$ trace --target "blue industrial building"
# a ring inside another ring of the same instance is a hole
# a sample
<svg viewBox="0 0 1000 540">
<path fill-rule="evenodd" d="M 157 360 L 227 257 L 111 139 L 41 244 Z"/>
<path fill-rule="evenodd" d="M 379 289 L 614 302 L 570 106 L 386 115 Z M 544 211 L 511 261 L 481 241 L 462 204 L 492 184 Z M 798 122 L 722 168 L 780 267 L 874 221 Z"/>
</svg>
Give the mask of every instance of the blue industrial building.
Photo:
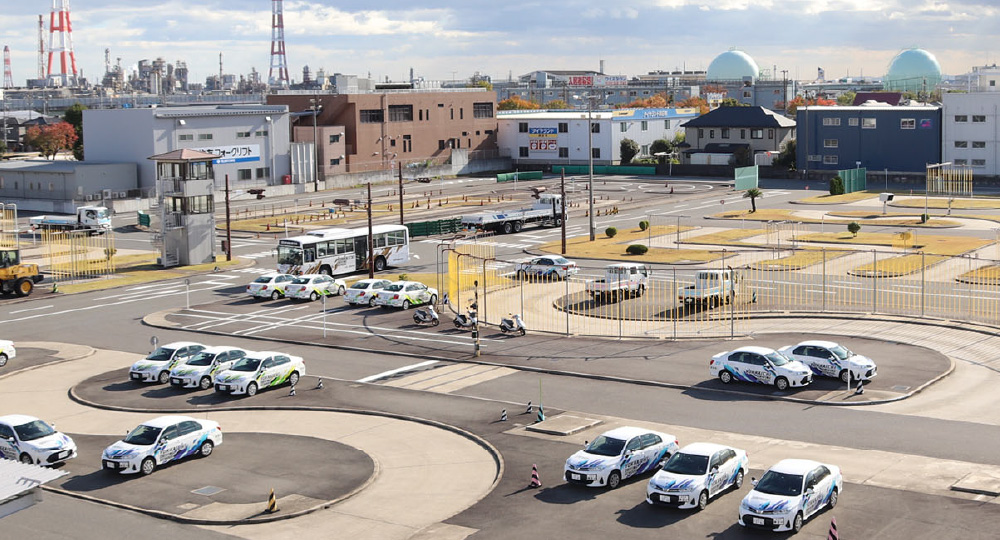
<svg viewBox="0 0 1000 540">
<path fill-rule="evenodd" d="M 927 164 L 940 163 L 942 154 L 941 108 L 936 106 L 888 106 L 883 104 L 845 107 L 833 106 L 818 106 L 802 107 L 797 110 L 797 153 L 796 160 L 798 169 L 807 171 L 824 170 L 835 171 L 860 166 L 872 171 L 904 172 L 909 173 L 925 172 Z"/>
</svg>

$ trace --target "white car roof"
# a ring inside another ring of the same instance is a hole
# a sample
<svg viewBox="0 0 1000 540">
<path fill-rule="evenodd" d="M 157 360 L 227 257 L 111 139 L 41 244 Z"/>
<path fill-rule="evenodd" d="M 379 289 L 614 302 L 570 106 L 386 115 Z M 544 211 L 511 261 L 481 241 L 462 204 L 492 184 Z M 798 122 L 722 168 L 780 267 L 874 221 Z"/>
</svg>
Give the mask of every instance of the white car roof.
<svg viewBox="0 0 1000 540">
<path fill-rule="evenodd" d="M 749 352 L 764 355 L 770 354 L 776 352 L 775 350 L 770 348 L 758 346 L 744 346 L 733 350 L 729 353 L 742 352 Z"/>
<path fill-rule="evenodd" d="M 39 419 L 32 416 L 17 414 L 12 414 L 10 415 L 0 416 L 0 423 L 6 424 L 12 426 L 16 426 L 31 422 Z"/>
<path fill-rule="evenodd" d="M 711 456 L 720 450 L 731 447 L 714 443 L 698 442 L 696 443 L 692 443 L 685 446 L 677 451 L 680 453 L 703 456 Z"/>
<path fill-rule="evenodd" d="M 394 285 L 399 285 L 408 286 L 414 284 L 419 284 L 423 285 L 422 283 L 415 281 L 397 281 L 390 283 Z"/>
<path fill-rule="evenodd" d="M 812 460 L 800 459 L 783 459 L 768 469 L 779 473 L 799 475 L 804 475 L 823 464 Z"/>
<path fill-rule="evenodd" d="M 834 342 L 830 341 L 818 340 L 810 340 L 801 342 L 796 346 L 816 346 L 828 348 L 833 348 L 838 346 L 838 344 Z"/>
<path fill-rule="evenodd" d="M 13 345 L 14 343 L 13 341 L 9 340 L 0 340 L 0 346 L 7 345 Z"/>
<path fill-rule="evenodd" d="M 604 437 L 619 439 L 627 441 L 636 436 L 647 433 L 659 433 L 649 429 L 627 426 L 622 426 L 603 433 Z"/>
<path fill-rule="evenodd" d="M 209 346 L 199 352 L 202 353 L 217 354 L 231 350 L 240 350 L 246 352 L 246 350 L 238 347 L 232 346 Z"/>
<path fill-rule="evenodd" d="M 293 276 L 290 274 L 286 274 L 274 272 L 275 273 L 266 273 L 259 276 L 256 279 L 263 277 L 273 280 L 275 278 L 279 276 L 285 276 L 296 277 L 298 276 Z"/>
<path fill-rule="evenodd" d="M 188 416 L 174 415 L 169 415 L 165 416 L 161 416 L 141 423 L 141 425 L 157 428 L 165 428 L 183 421 L 193 420 L 197 422 L 197 419 Z"/>
<path fill-rule="evenodd" d="M 288 353 L 273 351 L 256 351 L 252 352 L 248 352 L 246 358 L 264 359 L 271 356 L 280 355 L 288 356 L 290 358 L 296 358 L 296 356 Z"/>
<path fill-rule="evenodd" d="M 194 345 L 203 346 L 202 344 L 194 342 L 186 341 L 180 341 L 176 342 L 172 342 L 167 344 L 160 345 L 159 347 L 162 347 L 174 349 L 178 349 L 180 348 Z"/>
</svg>

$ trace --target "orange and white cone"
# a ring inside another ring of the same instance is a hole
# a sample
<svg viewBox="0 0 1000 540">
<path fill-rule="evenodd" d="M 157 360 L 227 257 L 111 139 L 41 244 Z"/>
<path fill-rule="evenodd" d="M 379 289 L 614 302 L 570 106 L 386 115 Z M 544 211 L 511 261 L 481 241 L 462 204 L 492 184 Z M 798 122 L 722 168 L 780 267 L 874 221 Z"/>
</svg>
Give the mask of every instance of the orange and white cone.
<svg viewBox="0 0 1000 540">
<path fill-rule="evenodd" d="M 533 464 L 532 468 L 532 472 L 531 481 L 528 487 L 541 487 L 541 484 L 537 469 L 537 465 Z"/>
</svg>

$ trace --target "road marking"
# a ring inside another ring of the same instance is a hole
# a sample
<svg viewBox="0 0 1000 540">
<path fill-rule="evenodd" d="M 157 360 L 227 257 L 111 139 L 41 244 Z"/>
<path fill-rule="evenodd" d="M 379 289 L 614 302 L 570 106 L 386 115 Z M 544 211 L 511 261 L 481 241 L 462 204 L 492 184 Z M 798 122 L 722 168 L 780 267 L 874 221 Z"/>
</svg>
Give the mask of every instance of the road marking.
<svg viewBox="0 0 1000 540">
<path fill-rule="evenodd" d="M 48 305 L 46 306 L 42 306 L 38 307 L 19 310 L 13 311 L 10 312 L 11 315 L 24 312 L 34 311 L 52 308 L 55 305 Z"/>
<path fill-rule="evenodd" d="M 373 382 L 383 378 L 390 377 L 399 373 L 418 369 L 438 363 L 439 361 L 435 360 L 431 360 L 387 371 L 357 380 L 356 382 L 365 383 Z"/>
</svg>

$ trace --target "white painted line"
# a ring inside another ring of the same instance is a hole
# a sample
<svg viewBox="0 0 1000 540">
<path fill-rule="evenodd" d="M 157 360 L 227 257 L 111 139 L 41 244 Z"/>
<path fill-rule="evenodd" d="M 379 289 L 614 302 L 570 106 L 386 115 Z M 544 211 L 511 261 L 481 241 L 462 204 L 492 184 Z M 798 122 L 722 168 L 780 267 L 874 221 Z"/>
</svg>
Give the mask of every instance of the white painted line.
<svg viewBox="0 0 1000 540">
<path fill-rule="evenodd" d="M 48 305 L 46 306 L 42 306 L 38 307 L 19 310 L 9 312 L 11 313 L 9 314 L 15 314 L 19 313 L 39 310 L 48 309 L 54 307 L 54 305 Z"/>
<path fill-rule="evenodd" d="M 832 291 L 825 291 L 818 289 L 805 289 L 805 292 L 821 293 L 833 295 L 837 294 L 836 292 Z"/>
<path fill-rule="evenodd" d="M 392 376 L 403 372 L 417 369 L 439 363 L 437 360 L 431 360 L 387 371 L 357 380 L 356 382 L 367 383 L 376 381 L 380 379 Z"/>
</svg>

